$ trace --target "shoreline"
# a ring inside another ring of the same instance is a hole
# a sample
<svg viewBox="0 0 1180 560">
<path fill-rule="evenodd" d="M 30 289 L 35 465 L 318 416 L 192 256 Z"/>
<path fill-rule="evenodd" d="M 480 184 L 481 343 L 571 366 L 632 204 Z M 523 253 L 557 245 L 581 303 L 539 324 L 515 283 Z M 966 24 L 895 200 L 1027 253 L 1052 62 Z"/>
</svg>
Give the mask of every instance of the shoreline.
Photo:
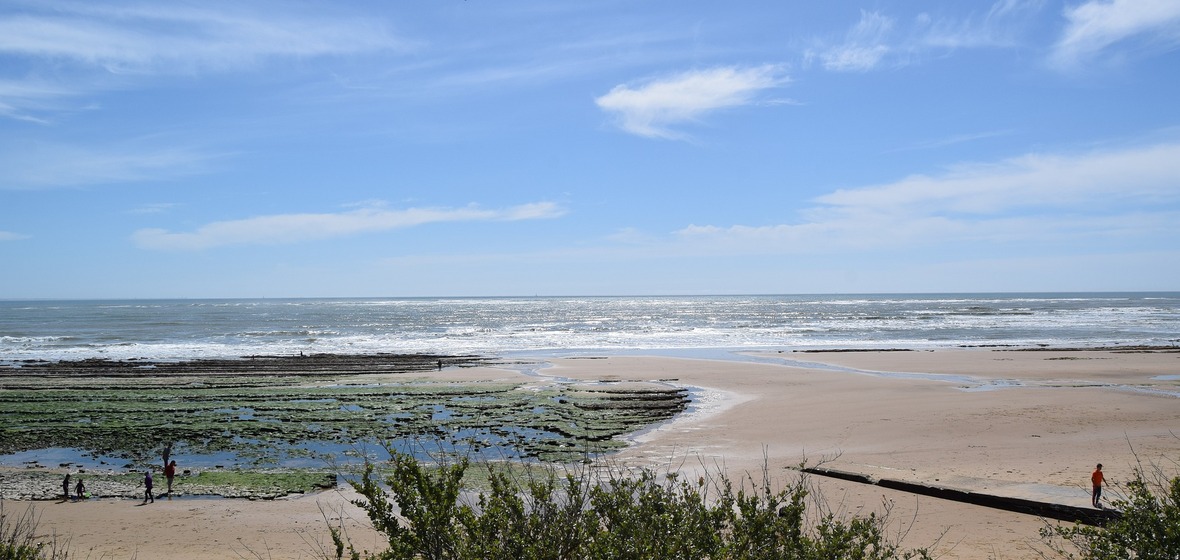
<svg viewBox="0 0 1180 560">
<path fill-rule="evenodd" d="M 1107 350 L 1056 350 L 1013 352 L 991 349 L 964 349 L 904 352 L 836 352 L 807 354 L 808 363 L 676 361 L 680 383 L 722 389 L 754 397 L 707 419 L 676 421 L 659 435 L 618 453 L 620 464 L 698 470 L 715 466 L 756 477 L 766 465 L 776 477 L 791 477 L 795 466 L 805 462 L 913 484 L 944 485 L 1088 508 L 1088 475 L 1095 462 L 1118 466 L 1124 481 L 1138 461 L 1180 457 L 1180 440 L 1168 429 L 1174 422 L 1180 354 L 1170 347 L 1151 352 L 1124 353 Z M 889 501 L 895 519 L 908 535 L 907 547 L 954 542 L 941 548 L 947 558 L 983 559 L 1025 557 L 1037 546 L 1043 521 L 1037 517 L 920 497 L 912 493 L 836 480 L 812 480 L 818 493 L 852 514 L 882 513 L 882 499 Z M 955 382 L 963 376 L 995 382 L 991 391 L 970 390 L 968 384 Z M 625 369 L 648 360 L 611 358 L 616 363 L 600 371 Z M 667 378 L 668 364 L 654 357 L 645 367 Z M 944 375 L 943 379 L 892 374 L 926 372 Z M 586 362 L 585 375 L 596 375 L 592 362 Z M 1124 387 L 1155 388 L 1159 391 L 1126 391 Z"/>
<path fill-rule="evenodd" d="M 768 360 L 721 360 L 628 356 L 543 358 L 549 365 L 536 374 L 587 383 L 659 382 L 699 388 L 714 400 L 692 414 L 681 414 L 642 433 L 629 435 L 630 445 L 606 458 L 611 464 L 688 471 L 717 468 L 736 478 L 766 470 L 775 481 L 793 478 L 801 462 L 917 484 L 938 484 L 1035 497 L 1057 492 L 1053 499 L 1070 504 L 1088 504 L 1088 475 L 1095 462 L 1103 462 L 1116 486 L 1128 477 L 1136 461 L 1180 456 L 1180 440 L 1170 432 L 1180 385 L 1180 354 L 1173 349 L 1128 353 L 1109 350 L 1050 349 L 1028 352 L 976 348 L 902 352 L 882 351 L 786 353 L 819 365 L 772 363 Z M 309 534 L 327 535 L 320 506 L 341 507 L 352 534 L 378 547 L 381 539 L 365 527 L 365 514 L 348 503 L 346 487 L 269 501 L 176 499 L 159 508 L 131 506 L 132 500 L 96 500 L 84 503 L 6 502 L 12 508 L 34 503 L 45 531 L 71 535 L 74 549 L 114 558 L 236 558 L 232 542 L 265 542 L 276 558 L 311 558 L 304 538 Z M 1026 558 L 1037 547 L 1041 518 L 846 481 L 816 477 L 809 481 L 834 511 L 858 515 L 880 512 L 885 499 L 908 548 L 931 546 L 946 559 Z M 890 373 L 919 372 L 1021 382 L 985 391 L 965 390 L 962 383 L 913 377 L 857 374 L 856 370 Z M 501 363 L 494 368 L 463 370 L 464 375 L 534 379 Z M 138 526 L 170 528 L 167 544 L 126 530 Z M 1120 390 L 1120 386 L 1154 388 L 1168 395 Z M 216 542 L 206 542 L 213 528 L 220 534 Z"/>
</svg>

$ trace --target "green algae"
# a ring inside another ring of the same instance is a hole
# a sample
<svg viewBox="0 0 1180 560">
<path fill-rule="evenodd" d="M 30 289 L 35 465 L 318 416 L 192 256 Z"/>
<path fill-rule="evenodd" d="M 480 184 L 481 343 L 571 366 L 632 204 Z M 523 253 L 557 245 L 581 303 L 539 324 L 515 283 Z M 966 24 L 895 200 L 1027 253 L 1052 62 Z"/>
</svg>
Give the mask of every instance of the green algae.
<svg viewBox="0 0 1180 560">
<path fill-rule="evenodd" d="M 606 452 L 626 445 L 621 436 L 674 417 L 687 406 L 684 390 L 660 386 L 595 387 L 557 384 L 539 388 L 518 383 L 445 380 L 445 373 L 428 378 L 404 375 L 434 369 L 438 357 L 402 357 L 382 355 L 370 357 L 309 357 L 305 359 L 188 362 L 164 364 L 88 361 L 7 368 L 0 376 L 0 455 L 46 448 L 74 448 L 89 454 L 122 458 L 135 467 L 156 464 L 164 442 L 172 442 L 187 456 L 227 456 L 226 464 L 254 469 L 273 468 L 300 458 L 339 462 L 348 449 L 390 441 L 432 443 L 449 453 L 465 453 L 488 458 L 530 459 L 556 462 L 576 460 L 588 452 Z M 446 357 L 449 367 L 483 363 L 473 358 Z"/>
<path fill-rule="evenodd" d="M 269 499 L 282 496 L 332 488 L 337 485 L 337 475 L 332 472 L 311 470 L 267 471 L 236 470 L 222 470 L 202 471 L 193 476 L 176 477 L 172 492 L 184 495 L 217 495 L 225 497 L 239 497 Z"/>
<path fill-rule="evenodd" d="M 295 494 L 302 494 L 337 487 L 337 473 L 312 469 L 290 470 L 268 470 L 218 469 L 175 476 L 171 494 L 167 493 L 167 482 L 158 470 L 154 474 L 154 496 L 159 499 L 219 496 L 229 498 L 272 499 Z M 9 498 L 42 500 L 61 499 L 62 474 L 43 470 L 23 470 L 3 473 L 0 477 L 0 495 Z M 83 480 L 88 498 L 120 498 L 143 499 L 145 489 L 143 472 L 95 472 L 81 471 L 72 474 L 70 491 L 79 479 Z"/>
</svg>

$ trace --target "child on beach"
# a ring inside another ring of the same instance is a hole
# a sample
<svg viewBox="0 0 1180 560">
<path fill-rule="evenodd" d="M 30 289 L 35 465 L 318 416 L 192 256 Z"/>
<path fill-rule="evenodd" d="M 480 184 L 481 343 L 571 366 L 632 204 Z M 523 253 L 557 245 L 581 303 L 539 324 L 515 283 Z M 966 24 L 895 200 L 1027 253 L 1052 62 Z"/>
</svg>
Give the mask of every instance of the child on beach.
<svg viewBox="0 0 1180 560">
<path fill-rule="evenodd" d="M 143 503 L 154 503 L 154 497 L 152 493 L 153 485 L 153 481 L 150 469 L 146 469 L 144 481 L 145 489 L 145 495 Z"/>
<path fill-rule="evenodd" d="M 78 500 L 84 499 L 85 495 L 85 486 L 80 476 L 75 487 L 75 495 Z"/>
</svg>

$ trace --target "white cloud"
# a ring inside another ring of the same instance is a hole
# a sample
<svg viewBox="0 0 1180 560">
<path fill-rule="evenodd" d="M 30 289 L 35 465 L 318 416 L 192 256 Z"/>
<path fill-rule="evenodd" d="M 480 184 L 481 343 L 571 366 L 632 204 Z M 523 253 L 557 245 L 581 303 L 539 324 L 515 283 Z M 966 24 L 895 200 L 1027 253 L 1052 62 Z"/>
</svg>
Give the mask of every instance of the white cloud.
<svg viewBox="0 0 1180 560">
<path fill-rule="evenodd" d="M 88 148 L 58 144 L 37 143 L 19 146 L 7 145 L 0 152 L 0 190 L 27 190 L 71 187 L 120 182 L 169 179 L 203 172 L 211 162 L 221 156 L 184 148 L 151 148 L 139 146 Z"/>
<path fill-rule="evenodd" d="M 1160 144 L 1149 147 L 1075 155 L 1031 154 L 992 164 L 961 165 L 937 176 L 916 175 L 890 184 L 838 191 L 816 199 L 821 203 L 848 211 L 914 210 L 926 213 L 940 212 L 984 214 L 1038 206 L 1073 208 L 1094 204 L 1106 206 L 1118 201 L 1131 200 L 1176 199 L 1180 192 L 1180 144 Z"/>
<path fill-rule="evenodd" d="M 45 124 L 51 120 L 43 114 L 58 111 L 63 99 L 121 87 L 141 75 L 170 75 L 243 70 L 272 58 L 300 58 L 345 55 L 411 47 L 393 36 L 378 21 L 302 12 L 287 4 L 270 11 L 256 4 L 127 4 L 47 1 L 23 4 L 24 12 L 0 10 L 0 116 Z M 18 75 L 28 64 L 53 68 L 51 75 Z M 48 76 L 57 76 L 60 84 L 50 84 Z"/>
<path fill-rule="evenodd" d="M 825 49 L 817 55 L 826 69 L 834 71 L 866 71 L 875 68 L 892 48 L 885 42 L 894 25 L 893 19 L 876 12 L 862 11 L 860 20 L 849 32 L 841 44 Z"/>
<path fill-rule="evenodd" d="M 47 120 L 38 116 L 38 112 L 54 108 L 60 100 L 77 94 L 69 88 L 31 80 L 22 81 L 10 80 L 0 80 L 0 117 L 6 117 L 41 124 L 48 124 Z"/>
<path fill-rule="evenodd" d="M 887 150 L 886 153 L 929 149 L 938 148 L 977 141 L 977 140 L 986 139 L 1013 134 L 1013 130 L 998 130 L 964 134 L 958 134 L 942 138 L 920 142 Z"/>
<path fill-rule="evenodd" d="M 697 120 L 706 114 L 719 109 L 747 105 L 755 102 L 759 93 L 785 83 L 786 79 L 778 66 L 766 65 L 752 68 L 724 67 L 687 72 L 659 80 L 654 80 L 637 87 L 619 85 L 606 94 L 596 99 L 596 104 L 605 111 L 616 115 L 622 128 L 628 132 L 646 137 L 674 139 L 684 138 L 683 134 L 674 131 L 672 127 Z"/>
<path fill-rule="evenodd" d="M 0 230 L 0 242 L 20 240 L 29 238 L 31 236 Z"/>
<path fill-rule="evenodd" d="M 364 208 L 340 213 L 298 214 L 273 215 L 210 223 L 192 232 L 176 233 L 161 229 L 145 229 L 135 232 L 131 238 L 141 248 L 163 250 L 197 250 L 229 245 L 262 244 L 284 244 L 341 237 L 364 233 L 411 227 L 431 223 L 481 221 L 511 221 L 560 217 L 566 211 L 554 203 L 541 202 L 494 210 L 482 209 L 475 206 L 460 208 L 413 208 L 401 210 L 388 210 L 377 208 Z"/>
<path fill-rule="evenodd" d="M 1063 67 L 1070 67 L 1096 56 L 1118 43 L 1134 38 L 1141 37 L 1160 42 L 1170 48 L 1180 45 L 1180 2 L 1173 0 L 1093 0 L 1067 9 L 1064 14 L 1067 23 L 1061 38 L 1055 46 L 1052 61 Z"/>
<path fill-rule="evenodd" d="M 920 15 L 913 36 L 916 49 L 942 48 L 951 49 L 968 48 L 1013 47 L 1021 43 L 1019 36 L 1028 31 L 1031 24 L 1035 22 L 1036 16 L 1043 8 L 1044 0 L 1000 0 L 991 6 L 986 13 L 978 17 L 971 15 L 961 19 L 947 18 L 935 18 L 927 14 Z"/>
<path fill-rule="evenodd" d="M 819 204 L 805 211 L 799 223 L 762 226 L 689 226 L 675 233 L 679 243 L 699 252 L 745 254 L 815 253 L 876 248 L 900 249 L 912 246 L 945 243 L 1019 243 L 1034 244 L 1066 240 L 1100 242 L 1118 239 L 1176 239 L 1180 219 L 1180 143 L 1170 143 L 1137 148 L 1080 154 L 1032 154 L 992 164 L 963 165 L 939 175 L 918 175 L 887 184 L 835 191 L 814 200 Z"/>
<path fill-rule="evenodd" d="M 865 72 L 884 67 L 893 67 L 909 65 L 926 58 L 957 49 L 1007 47 L 1019 44 L 1016 35 L 1024 29 L 1041 6 L 1041 1 L 1001 0 L 993 4 L 983 15 L 968 14 L 960 18 L 936 17 L 923 12 L 908 23 L 877 11 L 861 11 L 860 19 L 838 39 L 824 38 L 815 40 L 816 45 L 803 54 L 807 63 L 817 62 L 826 70 L 838 72 Z"/>
<path fill-rule="evenodd" d="M 882 44 L 866 45 L 846 44 L 829 50 L 821 55 L 825 69 L 836 71 L 867 71 L 876 67 L 889 51 L 889 46 Z"/>
<path fill-rule="evenodd" d="M 300 57 L 345 54 L 399 47 L 400 43 L 373 21 L 333 17 L 322 14 L 293 15 L 291 9 L 253 13 L 227 6 L 165 5 L 114 6 L 105 4 L 57 3 L 44 10 L 0 18 L 0 53 L 5 53 L 65 60 L 100 66 L 112 71 L 151 72 L 172 72 L 208 68 L 220 69 L 244 66 L 270 56 Z"/>
<path fill-rule="evenodd" d="M 1035 33 L 1034 25 L 1043 9 L 1044 1 L 1001 0 L 994 3 L 986 12 L 955 17 L 938 17 L 923 12 L 909 22 L 875 11 L 862 11 L 859 20 L 840 37 L 816 39 L 814 46 L 805 53 L 805 61 L 819 63 L 824 69 L 839 72 L 865 72 L 884 67 L 903 66 L 958 49 L 981 48 L 1009 48 L 1019 46 Z M 1059 39 L 1051 46 L 1050 61 L 1059 68 L 1073 68 L 1121 45 L 1132 43 L 1136 48 L 1171 49 L 1180 47 L 1180 3 L 1175 0 L 1090 0 L 1064 9 L 1065 27 Z"/>
<path fill-rule="evenodd" d="M 148 203 L 129 210 L 128 213 L 133 214 L 156 214 L 166 212 L 179 206 L 177 203 Z"/>
</svg>

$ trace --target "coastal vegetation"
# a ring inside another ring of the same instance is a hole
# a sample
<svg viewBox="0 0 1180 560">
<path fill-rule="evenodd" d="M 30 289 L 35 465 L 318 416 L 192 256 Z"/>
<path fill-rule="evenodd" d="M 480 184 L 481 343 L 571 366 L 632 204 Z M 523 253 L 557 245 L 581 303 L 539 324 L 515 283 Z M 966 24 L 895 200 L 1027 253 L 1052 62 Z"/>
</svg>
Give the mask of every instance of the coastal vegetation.
<svg viewBox="0 0 1180 560">
<path fill-rule="evenodd" d="M 17 512 L 10 511 L 3 500 L 0 500 L 0 560 L 68 560 L 70 553 L 69 538 L 51 538 L 47 540 L 38 530 L 38 519 L 36 510 L 31 506 Z"/>
<path fill-rule="evenodd" d="M 488 488 L 473 498 L 462 482 L 470 464 L 465 458 L 427 466 L 414 457 L 391 449 L 390 473 L 382 479 L 371 464 L 352 486 L 364 497 L 354 502 L 367 512 L 374 526 L 388 538 L 388 549 L 379 552 L 357 551 L 340 529 L 332 528 L 335 560 L 454 559 L 502 559 L 506 560 L 607 558 L 650 559 L 930 559 L 929 551 L 904 549 L 888 535 L 888 514 L 844 517 L 828 510 L 822 501 L 810 501 L 806 474 L 776 490 L 766 468 L 760 479 L 732 480 L 723 473 L 708 473 L 690 481 L 674 472 L 612 468 L 537 469 L 522 476 L 519 471 L 491 469 Z"/>
<path fill-rule="evenodd" d="M 1180 476 L 1169 476 L 1168 470 L 1157 464 L 1144 465 L 1140 463 L 1136 468 L 1131 479 L 1121 489 L 1122 496 L 1113 500 L 1112 507 L 1122 514 L 1104 526 L 1094 526 L 1078 524 L 1070 526 L 1046 525 L 1041 531 L 1042 538 L 1051 545 L 1054 552 L 1065 558 L 1087 560 L 1174 560 L 1180 558 Z"/>
</svg>

